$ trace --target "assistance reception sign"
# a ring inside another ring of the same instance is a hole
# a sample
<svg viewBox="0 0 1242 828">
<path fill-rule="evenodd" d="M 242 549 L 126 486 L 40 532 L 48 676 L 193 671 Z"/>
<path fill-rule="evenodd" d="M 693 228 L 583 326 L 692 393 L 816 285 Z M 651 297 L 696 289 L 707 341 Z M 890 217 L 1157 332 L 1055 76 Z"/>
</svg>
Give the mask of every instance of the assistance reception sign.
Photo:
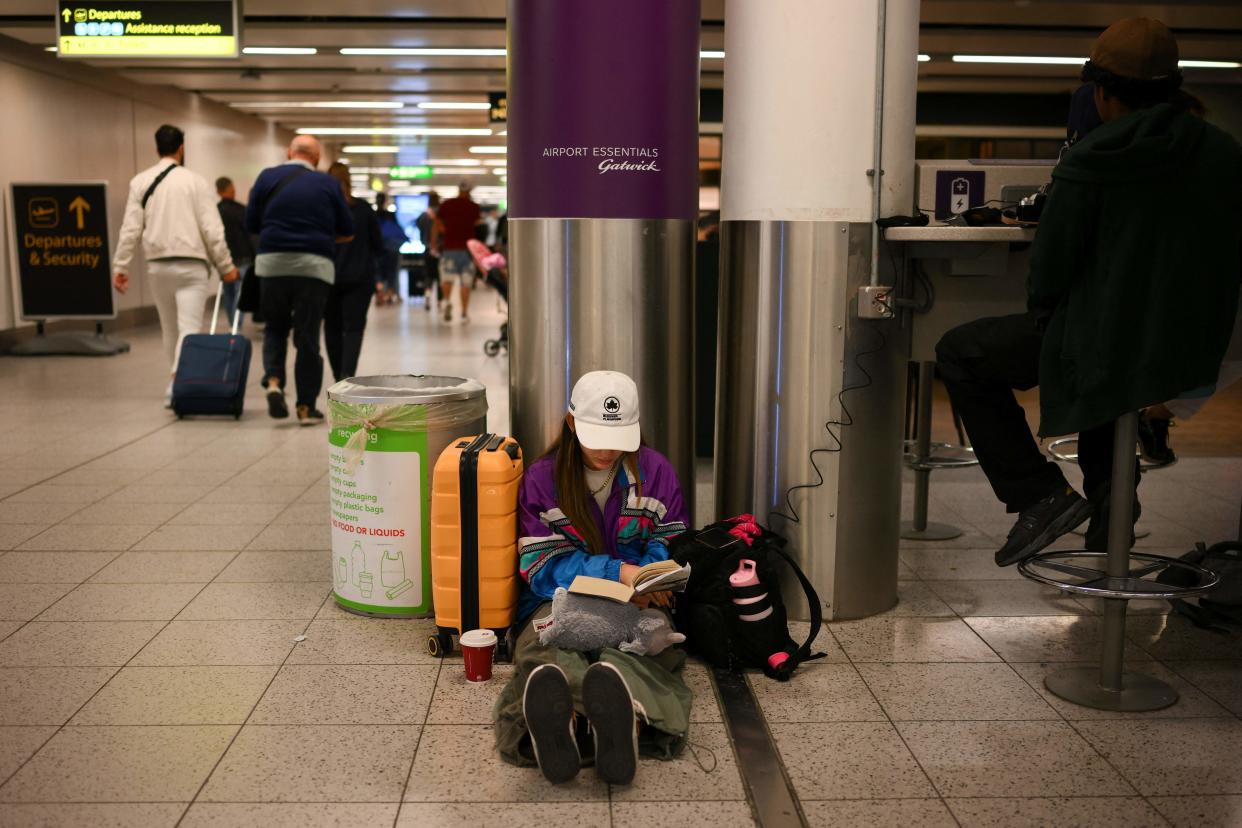
<svg viewBox="0 0 1242 828">
<path fill-rule="evenodd" d="M 13 184 L 11 201 L 14 232 L 13 247 L 17 265 L 21 318 L 25 320 L 42 320 L 58 318 L 99 319 L 115 317 L 109 258 L 105 183 Z"/>
<path fill-rule="evenodd" d="M 153 57 L 208 58 L 235 58 L 238 54 L 239 31 L 236 4 L 231 0 L 117 0 L 113 2 L 79 2 L 75 0 L 58 0 L 57 41 L 59 56 L 63 58 Z"/>
</svg>

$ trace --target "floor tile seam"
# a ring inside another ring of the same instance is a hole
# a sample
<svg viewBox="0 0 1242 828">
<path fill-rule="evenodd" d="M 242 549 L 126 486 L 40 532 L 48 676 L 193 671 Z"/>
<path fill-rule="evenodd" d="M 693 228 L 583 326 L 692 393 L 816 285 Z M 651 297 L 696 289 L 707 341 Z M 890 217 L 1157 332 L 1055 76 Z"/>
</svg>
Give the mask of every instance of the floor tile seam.
<svg viewBox="0 0 1242 828">
<path fill-rule="evenodd" d="M 443 673 L 444 659 L 439 659 L 437 663 L 436 679 L 432 684 L 431 690 L 424 713 L 423 720 L 418 732 L 410 762 L 399 799 L 399 804 L 393 819 L 393 828 L 398 825 L 405 804 L 405 800 L 423 737 L 429 724 L 429 719 L 431 711 L 431 705 L 435 697 L 435 693 L 440 677 Z M 611 826 L 611 815 L 609 823 Z"/>
<path fill-rule="evenodd" d="M 1242 712 L 1234 712 L 1229 703 L 1213 694 L 1209 689 L 1199 684 L 1194 680 L 1177 669 L 1174 665 L 1179 663 L 1203 661 L 1194 659 L 1172 660 L 1169 664 L 1165 660 L 1157 659 L 1157 663 L 1166 668 L 1176 676 L 1189 684 L 1223 709 L 1232 714 L 1234 718 L 1242 719 Z M 1242 672 L 1242 662 L 1237 667 Z"/>
<path fill-rule="evenodd" d="M 31 483 L 16 491 L 10 493 L 0 500 L 8 500 L 15 495 L 20 494 L 30 489 L 48 482 L 63 474 L 80 469 L 88 464 L 104 458 L 173 425 L 176 421 L 170 421 L 98 455 L 89 458 L 77 464 L 54 473 L 47 477 Z M 84 504 L 76 511 L 80 511 L 110 496 L 114 492 L 102 498 Z"/>
<path fill-rule="evenodd" d="M 1071 728 L 1081 741 L 1087 744 L 1093 753 L 1097 756 L 1133 791 L 1135 796 L 1139 796 L 1146 800 L 1146 796 L 1138 789 L 1137 784 L 1110 760 L 1079 728 L 1080 721 L 1065 719 L 1066 724 Z"/>
<path fill-rule="evenodd" d="M 944 795 L 906 739 L 870 684 L 849 653 L 845 650 L 843 645 L 838 641 L 838 646 L 842 651 L 867 690 L 874 702 L 885 717 L 886 721 L 926 780 L 938 800 L 944 803 Z M 961 823 L 945 803 L 945 809 L 958 827 L 962 828 Z M 795 796 L 801 808 L 801 800 L 795 790 Z M 829 634 L 835 636 L 829 628 Z"/>
<path fill-rule="evenodd" d="M 163 625 L 138 648 L 134 652 L 125 663 L 117 667 L 113 672 L 62 724 L 58 726 L 55 732 L 46 740 L 11 773 L 4 780 L 0 781 L 0 791 L 6 784 L 53 739 L 61 733 L 75 717 L 101 693 L 143 650 L 171 624 L 171 619 Z M 99 665 L 105 667 L 110 667 L 115 665 Z M 202 592 L 201 587 L 196 596 Z"/>
<path fill-rule="evenodd" d="M 204 775 L 195 793 L 172 828 L 179 828 L 194 804 L 199 801 L 210 780 L 236 742 L 240 735 L 249 723 L 257 709 L 297 647 L 299 642 L 295 640 L 263 689 L 256 698 L 241 725 L 237 726 L 229 741 L 219 753 L 208 772 Z M 305 636 L 312 621 L 303 626 L 302 630 L 296 638 Z M 240 551 L 233 556 L 240 555 Z"/>
<path fill-rule="evenodd" d="M 50 605 L 43 610 L 34 617 L 21 622 L 19 627 L 16 628 L 4 635 L 0 635 L 0 643 L 6 640 L 16 634 L 30 624 L 35 622 L 42 613 L 54 606 L 74 592 L 83 585 L 122 555 L 126 553 L 123 551 L 118 551 L 114 553 L 110 552 L 106 552 L 84 553 L 87 554 L 111 554 L 111 557 L 84 579 L 76 584 L 67 592 Z M 8 781 L 7 780 L 0 780 L 0 789 Z M 66 622 L 50 622 L 44 621 L 43 623 L 68 623 Z M 115 665 L 96 665 L 106 667 Z M 77 553 L 69 553 L 72 554 L 79 554 Z M 21 582 L 13 582 L 16 583 L 23 583 Z M 49 666 L 56 666 L 54 665 L 46 665 Z M 95 665 L 87 665 L 90 666 L 97 666 Z"/>
</svg>

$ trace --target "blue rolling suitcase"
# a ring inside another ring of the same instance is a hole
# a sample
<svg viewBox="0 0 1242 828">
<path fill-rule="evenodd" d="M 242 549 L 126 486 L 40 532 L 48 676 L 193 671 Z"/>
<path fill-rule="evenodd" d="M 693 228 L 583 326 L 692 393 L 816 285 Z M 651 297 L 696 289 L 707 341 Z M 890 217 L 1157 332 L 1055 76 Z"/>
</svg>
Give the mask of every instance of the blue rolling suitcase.
<svg viewBox="0 0 1242 828">
<path fill-rule="evenodd" d="M 235 312 L 230 333 L 215 334 L 221 301 L 223 283 L 220 290 L 217 295 L 209 334 L 189 334 L 183 341 L 172 390 L 172 408 L 179 418 L 188 415 L 231 415 L 239 419 L 242 413 L 252 351 L 251 341 L 238 334 L 240 311 Z"/>
</svg>

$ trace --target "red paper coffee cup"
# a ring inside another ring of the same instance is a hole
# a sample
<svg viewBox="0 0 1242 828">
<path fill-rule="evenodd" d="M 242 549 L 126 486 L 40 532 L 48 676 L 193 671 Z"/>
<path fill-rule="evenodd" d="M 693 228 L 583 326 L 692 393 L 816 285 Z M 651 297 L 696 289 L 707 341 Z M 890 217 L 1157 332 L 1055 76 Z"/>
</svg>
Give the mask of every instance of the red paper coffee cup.
<svg viewBox="0 0 1242 828">
<path fill-rule="evenodd" d="M 463 633 L 459 640 L 463 653 L 466 679 L 471 682 L 487 682 L 492 676 L 492 668 L 497 639 L 496 633 L 488 629 L 477 629 Z"/>
</svg>

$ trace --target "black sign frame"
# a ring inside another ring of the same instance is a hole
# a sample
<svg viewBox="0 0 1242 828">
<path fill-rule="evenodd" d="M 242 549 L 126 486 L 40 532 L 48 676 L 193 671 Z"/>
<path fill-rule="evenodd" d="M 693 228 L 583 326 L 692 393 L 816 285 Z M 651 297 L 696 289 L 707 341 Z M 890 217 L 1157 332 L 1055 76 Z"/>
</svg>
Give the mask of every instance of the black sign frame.
<svg viewBox="0 0 1242 828">
<path fill-rule="evenodd" d="M 118 60 L 170 59 L 235 60 L 242 57 L 242 21 L 241 0 L 207 0 L 213 3 L 229 3 L 231 7 L 231 20 L 234 48 L 232 54 L 187 54 L 181 51 L 153 52 L 144 54 L 124 53 L 113 54 L 91 53 L 66 53 L 58 49 L 57 58 L 86 60 L 111 59 Z M 59 47 L 62 37 L 66 36 L 65 25 L 73 25 L 73 20 L 66 24 L 61 16 L 66 9 L 76 11 L 78 7 L 91 5 L 77 0 L 57 0 L 54 24 L 55 42 Z M 165 6 L 181 10 L 195 6 L 195 0 L 119 0 L 112 3 L 104 3 L 110 6 Z M 194 38 L 186 35 L 171 35 L 186 41 Z"/>
<path fill-rule="evenodd" d="M 118 315 L 112 281 L 106 181 L 56 182 L 30 182 L 14 181 L 6 190 L 6 199 L 11 218 L 8 224 L 11 256 L 12 290 L 16 315 L 21 321 L 40 322 L 59 319 L 82 320 L 111 320 Z M 27 244 L 26 233 L 39 238 L 47 236 L 76 237 L 99 236 L 100 245 L 91 246 Z M 99 257 L 90 265 L 50 263 L 48 257 L 72 257 L 76 253 L 88 253 Z M 58 274 L 73 284 L 48 286 L 45 282 L 53 267 L 66 269 Z M 75 203 L 80 197 L 86 206 Z M 54 307 L 59 300 L 61 309 Z"/>
</svg>

